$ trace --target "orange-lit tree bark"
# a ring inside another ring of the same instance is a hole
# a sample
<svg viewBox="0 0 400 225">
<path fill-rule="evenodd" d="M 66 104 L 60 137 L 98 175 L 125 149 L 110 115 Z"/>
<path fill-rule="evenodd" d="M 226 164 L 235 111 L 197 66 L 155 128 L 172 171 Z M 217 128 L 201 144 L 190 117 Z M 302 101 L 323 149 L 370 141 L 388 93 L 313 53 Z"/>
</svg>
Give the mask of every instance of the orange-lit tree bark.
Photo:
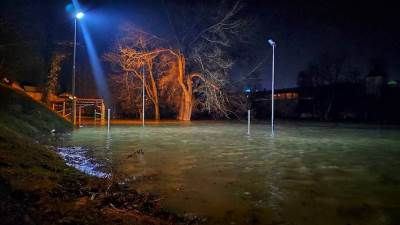
<svg viewBox="0 0 400 225">
<path fill-rule="evenodd" d="M 226 113 L 226 100 L 223 91 L 223 79 L 219 80 L 216 79 L 221 78 L 218 74 L 214 74 L 210 71 L 207 71 L 205 65 L 203 70 L 194 71 L 190 73 L 187 72 L 187 68 L 185 56 L 180 52 L 169 49 L 159 49 L 159 51 L 162 56 L 160 69 L 167 67 L 167 72 L 160 72 L 164 75 L 159 80 L 159 85 L 161 94 L 167 97 L 169 103 L 177 109 L 177 119 L 187 121 L 191 119 L 192 112 L 194 107 L 199 105 L 203 108 L 207 107 L 211 111 L 212 107 L 222 113 Z M 208 59 L 227 69 L 231 64 L 226 61 L 216 59 L 210 55 Z M 213 52 L 214 56 L 218 55 Z M 224 65 L 223 63 L 228 63 Z M 205 98 L 206 95 L 208 99 Z"/>
<path fill-rule="evenodd" d="M 163 58 L 164 59 L 163 63 L 167 63 L 168 67 L 168 73 L 161 79 L 160 84 L 161 93 L 165 95 L 169 103 L 176 108 L 178 120 L 190 120 L 192 112 L 193 106 L 193 89 L 192 76 L 188 76 L 185 71 L 186 65 L 185 58 L 183 54 L 177 53 L 169 49 L 168 49 L 163 52 L 171 57 L 167 59 Z"/>
<path fill-rule="evenodd" d="M 186 64 L 185 63 L 185 57 L 181 54 L 179 54 L 177 58 L 178 70 L 178 82 L 182 89 L 182 93 L 180 103 L 177 119 L 186 121 L 191 119 L 191 118 L 193 103 L 192 81 L 190 76 L 186 78 L 185 73 Z"/>
</svg>

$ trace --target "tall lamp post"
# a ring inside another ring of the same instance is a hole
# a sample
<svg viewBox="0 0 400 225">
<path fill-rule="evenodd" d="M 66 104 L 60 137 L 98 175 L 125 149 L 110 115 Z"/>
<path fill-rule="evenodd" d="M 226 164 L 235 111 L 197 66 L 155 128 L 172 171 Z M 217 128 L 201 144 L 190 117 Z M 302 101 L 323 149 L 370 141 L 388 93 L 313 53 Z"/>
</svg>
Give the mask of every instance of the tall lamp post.
<svg viewBox="0 0 400 225">
<path fill-rule="evenodd" d="M 274 134 L 274 63 L 274 56 L 276 44 L 272 39 L 269 39 L 268 42 L 271 45 L 272 49 L 272 78 L 271 87 L 272 85 L 271 92 L 271 135 L 273 138 Z"/>
<path fill-rule="evenodd" d="M 76 67 L 76 51 L 77 33 L 77 20 L 79 20 L 83 18 L 84 14 L 83 12 L 77 12 L 74 18 L 74 37 L 73 56 L 73 64 L 72 83 L 72 95 L 73 99 L 72 114 L 73 125 L 76 125 L 76 104 L 75 89 L 75 85 Z"/>
<path fill-rule="evenodd" d="M 143 63 L 142 71 L 143 75 L 142 92 L 142 127 L 146 126 L 145 125 L 145 78 L 146 80 L 145 75 L 145 64 Z"/>
<path fill-rule="evenodd" d="M 251 110 L 250 112 L 251 108 L 251 102 L 250 100 L 251 90 L 250 88 L 246 88 L 245 91 L 247 102 L 247 112 L 248 118 L 247 135 L 250 135 L 250 131 L 251 115 L 250 116 Z"/>
</svg>

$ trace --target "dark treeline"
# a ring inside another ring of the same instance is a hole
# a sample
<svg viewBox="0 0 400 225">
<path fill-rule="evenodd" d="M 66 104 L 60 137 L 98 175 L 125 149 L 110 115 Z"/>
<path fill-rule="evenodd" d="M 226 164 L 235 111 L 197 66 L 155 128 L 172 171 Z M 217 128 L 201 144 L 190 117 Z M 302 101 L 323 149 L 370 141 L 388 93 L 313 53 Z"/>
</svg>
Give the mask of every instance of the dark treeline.
<svg viewBox="0 0 400 225">
<path fill-rule="evenodd" d="M 0 77 L 6 77 L 11 80 L 16 82 L 40 87 L 44 93 L 54 88 L 58 91 L 67 91 L 70 85 L 70 80 L 72 56 L 72 32 L 73 24 L 71 18 L 65 16 L 65 6 L 68 1 L 48 1 L 6 0 L 1 2 L 0 13 Z M 53 79 L 55 73 L 61 75 L 56 77 L 58 80 L 53 88 L 54 82 L 49 82 L 53 73 Z"/>
<path fill-rule="evenodd" d="M 400 108 L 397 104 L 400 96 L 400 83 L 396 80 L 390 80 L 388 76 L 386 64 L 384 58 L 373 58 L 369 60 L 367 74 L 362 74 L 359 69 L 344 56 L 338 56 L 331 53 L 324 53 L 316 60 L 308 65 L 307 68 L 299 72 L 298 77 L 298 87 L 296 88 L 278 90 L 275 96 L 276 102 L 276 111 L 277 117 L 295 119 L 308 119 L 322 121 L 346 121 L 363 122 L 396 123 L 400 123 Z M 253 94 L 252 99 L 256 118 L 265 119 L 270 115 L 270 91 L 266 91 Z"/>
</svg>

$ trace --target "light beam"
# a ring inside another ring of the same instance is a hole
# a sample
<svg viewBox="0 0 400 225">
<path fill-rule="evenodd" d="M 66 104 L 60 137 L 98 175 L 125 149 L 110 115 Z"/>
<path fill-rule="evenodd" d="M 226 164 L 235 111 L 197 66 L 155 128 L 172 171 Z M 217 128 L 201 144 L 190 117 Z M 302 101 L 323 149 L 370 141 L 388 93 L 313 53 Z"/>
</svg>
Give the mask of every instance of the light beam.
<svg viewBox="0 0 400 225">
<path fill-rule="evenodd" d="M 94 75 L 98 93 L 104 100 L 108 106 L 110 103 L 109 92 L 107 83 L 106 82 L 105 75 L 103 70 L 98 56 L 97 51 L 93 43 L 90 33 L 84 20 L 81 20 L 79 24 L 81 28 L 83 34 L 85 45 L 86 45 L 90 63 L 91 65 L 92 71 Z M 81 10 L 80 4 L 79 4 L 78 0 L 72 0 L 74 7 L 78 13 L 76 15 L 77 20 L 81 18 L 85 15 L 84 14 Z"/>
</svg>

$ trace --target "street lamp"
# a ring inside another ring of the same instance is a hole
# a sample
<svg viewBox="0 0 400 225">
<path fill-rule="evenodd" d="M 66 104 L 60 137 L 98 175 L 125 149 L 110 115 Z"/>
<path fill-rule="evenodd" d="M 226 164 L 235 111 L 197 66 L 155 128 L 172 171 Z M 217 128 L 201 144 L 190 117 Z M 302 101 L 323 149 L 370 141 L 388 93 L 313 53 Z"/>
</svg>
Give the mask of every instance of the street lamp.
<svg viewBox="0 0 400 225">
<path fill-rule="evenodd" d="M 273 51 L 272 58 L 272 80 L 271 84 L 272 88 L 271 95 L 271 135 L 273 138 L 274 134 L 274 63 L 274 56 L 276 44 L 272 39 L 269 39 L 268 42 L 271 46 Z"/>
<path fill-rule="evenodd" d="M 76 14 L 76 18 L 79 19 L 83 18 L 84 14 L 83 12 L 79 12 Z"/>
<path fill-rule="evenodd" d="M 75 85 L 76 67 L 76 50 L 77 32 L 77 20 L 79 20 L 83 18 L 84 17 L 84 13 L 82 12 L 77 12 L 74 18 L 74 38 L 73 57 L 73 65 L 72 84 L 72 90 L 73 104 L 72 109 L 73 125 L 76 125 L 76 104 L 75 89 Z"/>
</svg>

